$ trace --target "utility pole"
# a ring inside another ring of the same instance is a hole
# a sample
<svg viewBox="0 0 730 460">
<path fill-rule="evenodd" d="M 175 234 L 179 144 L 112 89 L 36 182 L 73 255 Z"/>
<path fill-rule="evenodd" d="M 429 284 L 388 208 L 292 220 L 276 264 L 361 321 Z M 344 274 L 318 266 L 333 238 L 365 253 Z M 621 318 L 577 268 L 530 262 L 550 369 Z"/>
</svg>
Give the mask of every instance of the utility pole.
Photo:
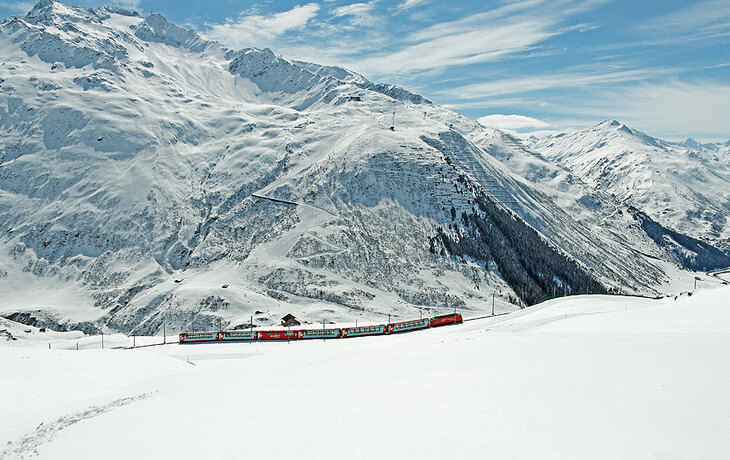
<svg viewBox="0 0 730 460">
<path fill-rule="evenodd" d="M 137 335 L 133 334 L 133 348 L 137 347 L 136 346 L 136 336 Z"/>
<path fill-rule="evenodd" d="M 166 344 L 166 323 L 163 322 L 163 344 Z"/>
<path fill-rule="evenodd" d="M 102 349 L 104 349 L 104 335 L 102 330 L 101 335 L 101 341 Z"/>
<path fill-rule="evenodd" d="M 250 328 L 252 332 L 253 326 L 253 316 L 251 316 L 250 319 Z"/>
<path fill-rule="evenodd" d="M 492 307 L 491 316 L 494 316 L 495 300 L 495 294 L 494 292 L 492 296 L 493 298 Z"/>
</svg>

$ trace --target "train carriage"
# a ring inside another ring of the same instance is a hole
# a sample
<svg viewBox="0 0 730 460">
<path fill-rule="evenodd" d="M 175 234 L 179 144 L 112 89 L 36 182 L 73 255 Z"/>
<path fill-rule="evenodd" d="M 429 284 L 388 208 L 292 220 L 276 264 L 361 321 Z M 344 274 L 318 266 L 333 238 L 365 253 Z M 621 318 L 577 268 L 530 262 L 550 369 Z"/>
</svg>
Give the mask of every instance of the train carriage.
<svg viewBox="0 0 730 460">
<path fill-rule="evenodd" d="M 342 331 L 341 329 L 314 329 L 312 330 L 308 330 L 300 331 L 300 338 L 305 339 L 315 339 L 319 338 L 323 339 L 332 338 L 340 338 Z"/>
<path fill-rule="evenodd" d="M 220 340 L 224 342 L 241 341 L 249 341 L 257 339 L 257 332 L 249 330 L 250 331 L 225 331 L 220 334 Z"/>
<path fill-rule="evenodd" d="M 400 333 L 453 324 L 459 324 L 463 322 L 462 314 L 456 313 L 439 315 L 429 319 L 410 320 L 387 324 L 342 328 L 324 329 L 308 329 L 296 330 L 286 329 L 262 331 L 245 330 L 235 331 L 182 333 L 179 336 L 179 343 L 200 343 L 221 341 L 226 342 L 249 341 L 276 341 L 310 339 L 330 339 L 352 337 L 371 336 Z"/>
<path fill-rule="evenodd" d="M 388 333 L 390 334 L 410 331 L 415 330 L 424 329 L 429 327 L 429 319 L 422 319 L 418 320 L 414 320 L 388 324 Z"/>
<path fill-rule="evenodd" d="M 452 324 L 459 324 L 463 322 L 462 314 L 457 313 L 453 313 L 449 314 L 441 315 L 431 318 L 430 323 L 430 327 L 435 327 Z"/>
<path fill-rule="evenodd" d="M 281 330 L 272 330 L 268 331 L 257 331 L 257 340 L 295 340 L 299 338 L 299 333 L 303 331 Z"/>
<path fill-rule="evenodd" d="M 367 326 L 344 328 L 342 330 L 342 337 L 355 337 L 377 335 L 381 335 L 386 333 L 386 325 L 377 325 L 373 326 Z"/>
<path fill-rule="evenodd" d="M 203 332 L 197 333 L 181 333 L 179 336 L 179 343 L 195 343 L 214 342 L 219 339 L 219 333 L 215 332 Z"/>
</svg>

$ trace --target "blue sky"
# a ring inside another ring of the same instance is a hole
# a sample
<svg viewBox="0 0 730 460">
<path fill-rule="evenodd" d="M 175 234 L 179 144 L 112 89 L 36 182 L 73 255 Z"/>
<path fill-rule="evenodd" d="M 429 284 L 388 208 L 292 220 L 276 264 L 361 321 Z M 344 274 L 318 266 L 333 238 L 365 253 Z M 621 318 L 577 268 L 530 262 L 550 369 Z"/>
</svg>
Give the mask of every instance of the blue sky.
<svg viewBox="0 0 730 460">
<path fill-rule="evenodd" d="M 677 1 L 673 0 L 504 0 L 500 1 L 386 0 L 359 1 L 339 0 L 296 1 L 172 0 L 124 0 L 92 1 L 78 0 L 68 2 L 91 7 L 114 3 L 147 14 L 156 12 L 236 49 L 251 46 L 268 47 L 285 57 L 348 67 L 376 81 L 398 83 L 445 106 L 490 125 L 524 132 L 582 127 L 613 117 L 652 135 L 669 139 L 730 140 L 730 0 Z M 0 0 L 0 17 L 27 11 L 33 3 Z"/>
</svg>

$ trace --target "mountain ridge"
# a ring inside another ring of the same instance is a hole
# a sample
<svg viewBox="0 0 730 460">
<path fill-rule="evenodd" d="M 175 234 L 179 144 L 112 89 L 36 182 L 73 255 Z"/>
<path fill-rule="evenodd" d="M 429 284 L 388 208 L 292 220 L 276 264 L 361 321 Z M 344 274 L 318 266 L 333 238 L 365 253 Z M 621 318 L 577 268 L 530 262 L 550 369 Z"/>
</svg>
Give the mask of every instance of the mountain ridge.
<svg viewBox="0 0 730 460">
<path fill-rule="evenodd" d="M 727 251 L 730 246 L 730 227 L 727 220 L 730 214 L 730 165 L 722 153 L 722 144 L 693 145 L 688 148 L 685 144 L 660 140 L 628 127 L 614 120 L 607 120 L 592 127 L 572 132 L 549 136 L 531 141 L 530 145 L 551 161 L 563 166 L 587 180 L 591 186 L 643 211 L 665 226 L 686 234 L 694 234 L 704 241 Z"/>
<path fill-rule="evenodd" d="M 254 325 L 276 324 L 277 316 L 289 311 L 307 320 L 345 321 L 360 318 L 404 317 L 456 308 L 476 314 L 488 311 L 495 293 L 498 311 L 515 310 L 554 292 L 575 293 L 585 288 L 656 294 L 676 277 L 689 276 L 612 198 L 590 188 L 567 169 L 551 164 L 518 142 L 397 86 L 372 82 L 344 69 L 284 59 L 267 50 L 248 49 L 232 51 L 153 14 L 147 18 L 111 8 L 91 10 L 42 1 L 28 22 L 18 17 L 0 23 L 0 128 L 4 137 L 0 147 L 0 260 L 5 271 L 0 278 L 0 313 L 60 327 L 154 333 L 167 324 L 168 331 L 242 325 L 255 316 Z M 522 228 L 506 248 L 524 254 L 522 246 L 533 248 L 533 257 L 491 258 L 501 229 Z M 569 280 L 539 270 L 537 266 L 578 274 Z M 483 247 L 490 240 L 491 251 L 466 251 L 465 247 Z M 540 285 L 529 297 L 521 283 Z M 463 227 L 456 219 L 464 214 L 472 224 Z"/>
</svg>

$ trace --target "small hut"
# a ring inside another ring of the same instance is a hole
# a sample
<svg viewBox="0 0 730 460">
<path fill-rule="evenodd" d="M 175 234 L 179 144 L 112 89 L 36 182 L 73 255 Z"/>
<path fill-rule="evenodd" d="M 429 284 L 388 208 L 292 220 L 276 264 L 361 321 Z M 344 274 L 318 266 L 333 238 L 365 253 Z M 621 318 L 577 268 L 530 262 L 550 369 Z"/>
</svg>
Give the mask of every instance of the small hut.
<svg viewBox="0 0 730 460">
<path fill-rule="evenodd" d="M 291 314 L 287 314 L 287 315 L 281 318 L 281 325 L 284 326 L 300 326 L 301 322 L 295 317 Z"/>
</svg>

